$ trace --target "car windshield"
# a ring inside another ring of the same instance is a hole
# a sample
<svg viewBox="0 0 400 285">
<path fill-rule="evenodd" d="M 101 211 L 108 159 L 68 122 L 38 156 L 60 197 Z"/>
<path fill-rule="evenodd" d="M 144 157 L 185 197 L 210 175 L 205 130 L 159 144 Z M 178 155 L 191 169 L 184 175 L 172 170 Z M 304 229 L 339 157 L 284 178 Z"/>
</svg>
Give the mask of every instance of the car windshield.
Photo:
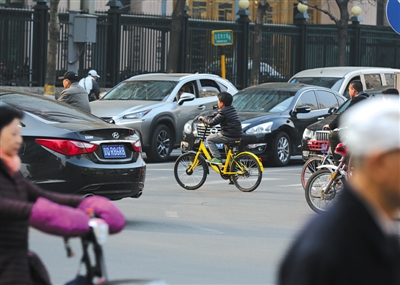
<svg viewBox="0 0 400 285">
<path fill-rule="evenodd" d="M 291 83 L 300 83 L 319 86 L 329 88 L 333 90 L 338 91 L 343 81 L 343 78 L 329 77 L 301 77 L 297 78 L 293 78 L 290 82 Z"/>
<path fill-rule="evenodd" d="M 233 101 L 232 105 L 240 112 L 280 112 L 284 111 L 288 109 L 292 100 L 296 93 L 295 91 L 287 90 L 252 89 L 248 89 L 238 93 L 233 97 Z"/>
<path fill-rule="evenodd" d="M 102 120 L 94 116 L 74 107 L 73 106 L 49 99 L 41 97 L 31 96 L 19 94 L 8 94 L 0 96 L 0 100 L 5 103 L 26 112 L 30 113 L 47 121 L 57 123 L 84 122 L 98 122 Z"/>
<path fill-rule="evenodd" d="M 173 81 L 152 81 L 148 80 L 138 81 L 140 80 L 131 81 L 127 80 L 119 84 L 105 95 L 101 100 L 139 100 L 158 101 L 162 101 L 166 99 L 168 95 L 172 92 L 177 83 Z"/>
</svg>

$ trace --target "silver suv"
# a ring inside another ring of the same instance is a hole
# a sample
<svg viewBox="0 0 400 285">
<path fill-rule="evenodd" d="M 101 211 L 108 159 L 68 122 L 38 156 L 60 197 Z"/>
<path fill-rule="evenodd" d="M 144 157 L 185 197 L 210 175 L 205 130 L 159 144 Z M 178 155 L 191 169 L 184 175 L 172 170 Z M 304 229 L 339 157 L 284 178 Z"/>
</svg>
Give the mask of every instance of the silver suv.
<svg viewBox="0 0 400 285">
<path fill-rule="evenodd" d="M 204 111 L 209 111 L 217 108 L 217 94 L 225 90 L 233 95 L 238 92 L 234 85 L 227 80 L 213 74 L 202 74 L 154 73 L 134 76 L 118 84 L 99 100 L 90 103 L 93 114 L 108 122 L 135 129 L 140 133 L 143 148 L 146 153 L 148 160 L 160 162 L 167 161 L 173 148 L 178 147 L 182 139 L 182 131 L 185 123 Z"/>
</svg>

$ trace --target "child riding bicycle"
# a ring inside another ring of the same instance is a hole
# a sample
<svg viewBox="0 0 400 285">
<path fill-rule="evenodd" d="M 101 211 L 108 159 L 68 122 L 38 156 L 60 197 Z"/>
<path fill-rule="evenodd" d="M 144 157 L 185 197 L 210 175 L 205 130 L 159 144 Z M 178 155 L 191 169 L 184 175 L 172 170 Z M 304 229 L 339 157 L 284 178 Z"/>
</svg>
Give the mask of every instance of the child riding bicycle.
<svg viewBox="0 0 400 285">
<path fill-rule="evenodd" d="M 222 92 L 218 94 L 218 111 L 212 116 L 205 117 L 201 116 L 198 119 L 204 123 L 211 126 L 215 125 L 220 124 L 221 128 L 221 132 L 216 134 L 210 134 L 206 139 L 207 144 L 211 153 L 213 157 L 206 161 L 212 164 L 222 164 L 221 155 L 215 143 L 227 143 L 233 140 L 239 140 L 242 136 L 242 129 L 240 120 L 236 110 L 233 106 L 231 106 L 233 99 L 232 95 L 226 92 Z"/>
</svg>

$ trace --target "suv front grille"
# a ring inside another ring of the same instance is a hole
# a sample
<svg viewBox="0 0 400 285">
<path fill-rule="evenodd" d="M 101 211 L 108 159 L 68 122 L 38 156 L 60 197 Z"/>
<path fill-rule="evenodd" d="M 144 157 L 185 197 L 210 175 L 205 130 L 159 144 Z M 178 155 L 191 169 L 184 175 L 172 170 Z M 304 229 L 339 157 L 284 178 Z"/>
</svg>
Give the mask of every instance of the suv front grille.
<svg viewBox="0 0 400 285">
<path fill-rule="evenodd" d="M 330 131 L 316 131 L 316 140 L 322 140 L 326 141 L 330 140 L 328 138 Z"/>
</svg>

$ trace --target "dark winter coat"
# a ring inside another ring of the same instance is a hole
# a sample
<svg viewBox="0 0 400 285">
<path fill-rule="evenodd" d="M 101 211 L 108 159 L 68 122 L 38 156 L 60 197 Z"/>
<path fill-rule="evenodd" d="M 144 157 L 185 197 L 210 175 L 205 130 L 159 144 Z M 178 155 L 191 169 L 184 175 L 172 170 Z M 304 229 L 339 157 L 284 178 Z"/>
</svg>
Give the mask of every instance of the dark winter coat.
<svg viewBox="0 0 400 285">
<path fill-rule="evenodd" d="M 367 94 L 363 91 L 361 91 L 358 95 L 351 99 L 348 100 L 352 100 L 351 101 L 349 105 L 345 111 L 346 111 L 356 104 L 368 98 L 369 95 Z M 334 120 L 329 124 L 329 128 L 332 130 L 336 129 L 336 128 L 340 127 L 339 125 L 340 115 L 337 115 Z"/>
<path fill-rule="evenodd" d="M 69 87 L 63 90 L 59 96 L 55 96 L 58 101 L 61 101 L 81 109 L 89 113 L 91 113 L 91 109 L 89 103 L 88 95 L 85 89 L 78 84 L 78 82 L 73 82 Z"/>
<path fill-rule="evenodd" d="M 57 203 L 74 207 L 77 207 L 84 198 L 80 196 L 64 195 L 49 192 L 41 189 L 24 178 L 21 172 L 17 172 L 12 178 L 10 175 L 7 167 L 0 158 L 0 285 L 11 285 L 22 284 L 27 285 L 32 284 L 29 271 L 28 262 L 28 223 L 32 208 L 38 197 L 43 197 Z"/>
<path fill-rule="evenodd" d="M 236 110 L 233 106 L 228 106 L 218 110 L 214 117 L 209 118 L 205 118 L 204 123 L 208 124 L 208 125 L 212 126 L 220 124 L 221 128 L 221 134 L 224 136 L 236 139 L 242 137 L 242 129 L 240 120 Z"/>
<path fill-rule="evenodd" d="M 304 285 L 328 284 L 333 285 L 391 285 L 400 284 L 400 249 L 399 238 L 395 236 L 389 237 L 376 222 L 359 197 L 346 185 L 338 202 L 329 210 L 313 219 L 302 232 L 287 254 L 280 267 L 278 284 L 283 285 L 291 284 Z"/>
</svg>

